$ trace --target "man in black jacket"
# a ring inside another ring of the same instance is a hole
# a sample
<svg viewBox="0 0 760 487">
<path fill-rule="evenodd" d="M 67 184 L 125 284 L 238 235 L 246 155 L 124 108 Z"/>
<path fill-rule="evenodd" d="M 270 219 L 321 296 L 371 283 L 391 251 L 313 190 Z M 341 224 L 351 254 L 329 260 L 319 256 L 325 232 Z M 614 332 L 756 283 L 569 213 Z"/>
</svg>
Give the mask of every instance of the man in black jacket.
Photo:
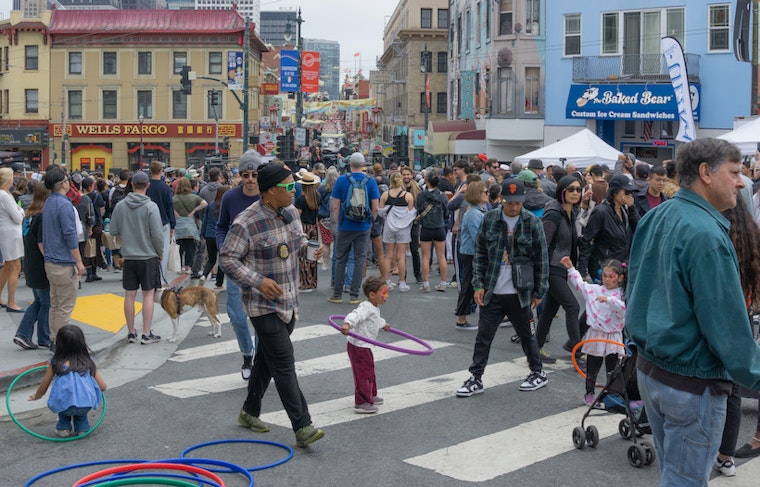
<svg viewBox="0 0 760 487">
<path fill-rule="evenodd" d="M 647 212 L 668 199 L 670 199 L 662 192 L 668 180 L 666 168 L 662 166 L 655 166 L 650 171 L 647 180 L 648 184 L 645 189 L 634 193 L 635 205 L 640 216 L 642 216 Z"/>
</svg>

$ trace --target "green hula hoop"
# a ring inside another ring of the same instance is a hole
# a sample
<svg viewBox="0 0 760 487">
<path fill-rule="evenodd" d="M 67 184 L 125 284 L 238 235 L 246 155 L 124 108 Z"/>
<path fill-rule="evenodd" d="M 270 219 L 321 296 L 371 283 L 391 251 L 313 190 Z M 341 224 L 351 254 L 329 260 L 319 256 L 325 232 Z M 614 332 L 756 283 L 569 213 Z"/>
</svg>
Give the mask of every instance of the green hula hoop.
<svg viewBox="0 0 760 487">
<path fill-rule="evenodd" d="M 97 483 L 98 487 L 112 487 L 138 485 L 165 485 L 183 487 L 197 487 L 197 483 L 195 483 L 183 480 L 160 477 L 143 477 L 139 478 L 107 480 L 101 483 Z"/>
<path fill-rule="evenodd" d="M 14 385 L 22 378 L 29 374 L 47 369 L 47 365 L 30 368 L 18 375 L 11 383 L 6 393 L 6 408 L 11 419 L 21 430 L 30 435 L 39 439 L 54 442 L 66 442 L 79 440 L 84 438 L 93 432 L 102 422 L 105 416 L 106 410 L 106 401 L 105 394 L 101 391 L 102 401 L 102 412 L 96 423 L 92 426 L 88 432 L 76 436 L 72 436 L 64 438 L 56 437 L 50 437 L 42 435 L 32 431 L 19 422 L 13 413 L 10 406 L 10 398 Z"/>
</svg>

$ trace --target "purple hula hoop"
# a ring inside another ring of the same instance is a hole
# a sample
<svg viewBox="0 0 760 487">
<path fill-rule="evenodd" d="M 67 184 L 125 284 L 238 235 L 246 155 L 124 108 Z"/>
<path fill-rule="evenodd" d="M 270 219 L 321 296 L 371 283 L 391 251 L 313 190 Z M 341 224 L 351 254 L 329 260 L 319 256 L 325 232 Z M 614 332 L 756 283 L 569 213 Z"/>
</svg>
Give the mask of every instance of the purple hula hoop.
<svg viewBox="0 0 760 487">
<path fill-rule="evenodd" d="M 399 352 L 415 355 L 428 355 L 432 354 L 434 350 L 432 346 L 423 340 L 405 332 L 391 327 L 388 331 L 395 334 L 413 341 L 421 345 L 427 349 L 425 350 L 414 350 L 396 346 L 385 342 L 377 341 L 349 331 L 348 335 L 355 338 L 380 347 Z M 342 327 L 336 323 L 337 320 L 342 320 L 346 317 L 343 315 L 331 315 L 328 319 L 330 325 L 340 331 Z"/>
</svg>

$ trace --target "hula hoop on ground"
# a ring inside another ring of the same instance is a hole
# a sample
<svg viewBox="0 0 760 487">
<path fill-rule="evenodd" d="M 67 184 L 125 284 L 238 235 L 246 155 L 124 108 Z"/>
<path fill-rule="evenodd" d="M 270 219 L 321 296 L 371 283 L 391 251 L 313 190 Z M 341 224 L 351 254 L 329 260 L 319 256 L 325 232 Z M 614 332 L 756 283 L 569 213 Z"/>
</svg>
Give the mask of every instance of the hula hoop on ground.
<svg viewBox="0 0 760 487">
<path fill-rule="evenodd" d="M 130 485 L 166 485 L 180 487 L 196 487 L 197 479 L 192 482 L 183 480 L 160 477 L 155 476 L 153 477 L 127 478 L 109 479 L 105 479 L 100 483 L 96 484 L 100 487 L 116 487 Z"/>
<path fill-rule="evenodd" d="M 225 485 L 221 478 L 213 473 L 205 469 L 191 465 L 177 463 L 161 462 L 144 462 L 139 463 L 108 468 L 88 475 L 75 482 L 72 487 L 79 487 L 90 482 L 110 475 L 134 471 L 135 470 L 176 470 L 198 474 L 213 480 L 221 487 Z"/>
<path fill-rule="evenodd" d="M 251 443 L 269 445 L 277 447 L 287 451 L 288 455 L 282 459 L 272 463 L 244 469 L 248 472 L 253 472 L 271 468 L 278 466 L 287 462 L 293 457 L 293 449 L 286 445 L 268 440 L 246 439 L 225 439 L 221 440 L 211 441 L 198 444 L 187 448 L 181 453 L 180 458 L 184 458 L 190 452 L 202 448 L 219 444 L 238 443 Z M 234 473 L 234 471 L 218 469 L 210 469 L 209 467 L 208 471 L 218 473 Z"/>
<path fill-rule="evenodd" d="M 30 368 L 18 375 L 10 384 L 6 393 L 6 408 L 11 419 L 21 430 L 30 435 L 39 439 L 54 442 L 66 442 L 80 440 L 90 435 L 102 422 L 106 413 L 106 400 L 105 395 L 101 390 L 102 406 L 102 411 L 100 417 L 90 429 L 89 431 L 76 436 L 72 436 L 64 438 L 56 437 L 49 437 L 32 431 L 20 423 L 13 413 L 10 406 L 10 398 L 14 385 L 22 378 L 32 373 L 47 369 L 47 365 Z"/>
<path fill-rule="evenodd" d="M 434 350 L 433 347 L 423 340 L 400 330 L 391 327 L 387 331 L 413 341 L 423 346 L 427 350 L 419 350 L 404 348 L 387 343 L 375 340 L 369 338 L 355 333 L 350 330 L 347 335 L 371 344 L 394 351 L 415 355 L 428 355 L 432 354 Z M 341 326 L 337 324 L 337 320 L 342 320 L 346 317 L 343 315 L 331 315 L 328 319 L 330 325 L 340 331 L 341 330 Z"/>
<path fill-rule="evenodd" d="M 605 343 L 622 346 L 625 351 L 626 349 L 626 345 L 620 342 L 605 339 L 595 338 L 593 339 L 589 339 L 583 340 L 577 343 L 573 348 L 571 352 L 571 359 L 576 371 L 585 379 L 587 375 L 582 371 L 577 362 L 576 356 L 576 352 L 583 344 L 588 343 L 596 342 L 601 343 Z"/>
<path fill-rule="evenodd" d="M 29 479 L 24 485 L 24 487 L 29 487 L 43 478 L 65 471 L 92 466 L 122 464 L 132 464 L 148 461 L 143 459 L 118 459 L 116 460 L 108 460 L 96 461 L 73 464 L 61 467 L 43 472 Z"/>
<path fill-rule="evenodd" d="M 241 473 L 249 482 L 248 487 L 254 487 L 254 480 L 252 474 L 242 466 L 232 463 L 214 459 L 202 458 L 175 458 L 171 459 L 160 460 L 160 462 L 194 465 L 213 465 L 227 468 L 227 470 L 220 470 L 206 469 L 211 472 L 222 473 Z"/>
<path fill-rule="evenodd" d="M 188 476 L 176 474 L 162 473 L 155 472 L 148 475 L 144 474 L 124 474 L 104 479 L 97 479 L 81 485 L 81 487 L 100 487 L 116 480 L 125 479 L 141 480 L 145 482 L 151 481 L 157 478 L 178 479 L 186 481 L 190 481 L 193 486 L 206 484 L 212 487 L 223 487 L 215 482 L 195 476 Z M 127 483 L 121 485 L 150 485 L 146 483 Z M 177 484 L 168 484 L 172 486 Z"/>
</svg>

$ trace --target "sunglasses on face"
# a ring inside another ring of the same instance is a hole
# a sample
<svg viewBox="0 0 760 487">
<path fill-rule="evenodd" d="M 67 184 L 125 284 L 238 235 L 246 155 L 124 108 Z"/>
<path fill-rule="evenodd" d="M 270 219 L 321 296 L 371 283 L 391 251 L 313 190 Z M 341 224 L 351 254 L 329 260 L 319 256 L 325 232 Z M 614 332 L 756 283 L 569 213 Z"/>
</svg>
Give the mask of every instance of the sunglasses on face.
<svg viewBox="0 0 760 487">
<path fill-rule="evenodd" d="M 570 187 L 566 188 L 566 192 L 577 193 L 581 193 L 582 189 L 580 187 L 574 186 L 572 187 Z"/>
<path fill-rule="evenodd" d="M 275 185 L 278 187 L 280 187 L 285 188 L 286 192 L 290 192 L 294 191 L 295 186 L 295 182 L 290 182 L 288 183 L 279 183 Z"/>
<path fill-rule="evenodd" d="M 254 180 L 257 176 L 257 173 L 255 172 L 251 172 L 253 173 L 240 173 L 241 178 L 246 179 L 250 178 L 254 178 Z"/>
</svg>

